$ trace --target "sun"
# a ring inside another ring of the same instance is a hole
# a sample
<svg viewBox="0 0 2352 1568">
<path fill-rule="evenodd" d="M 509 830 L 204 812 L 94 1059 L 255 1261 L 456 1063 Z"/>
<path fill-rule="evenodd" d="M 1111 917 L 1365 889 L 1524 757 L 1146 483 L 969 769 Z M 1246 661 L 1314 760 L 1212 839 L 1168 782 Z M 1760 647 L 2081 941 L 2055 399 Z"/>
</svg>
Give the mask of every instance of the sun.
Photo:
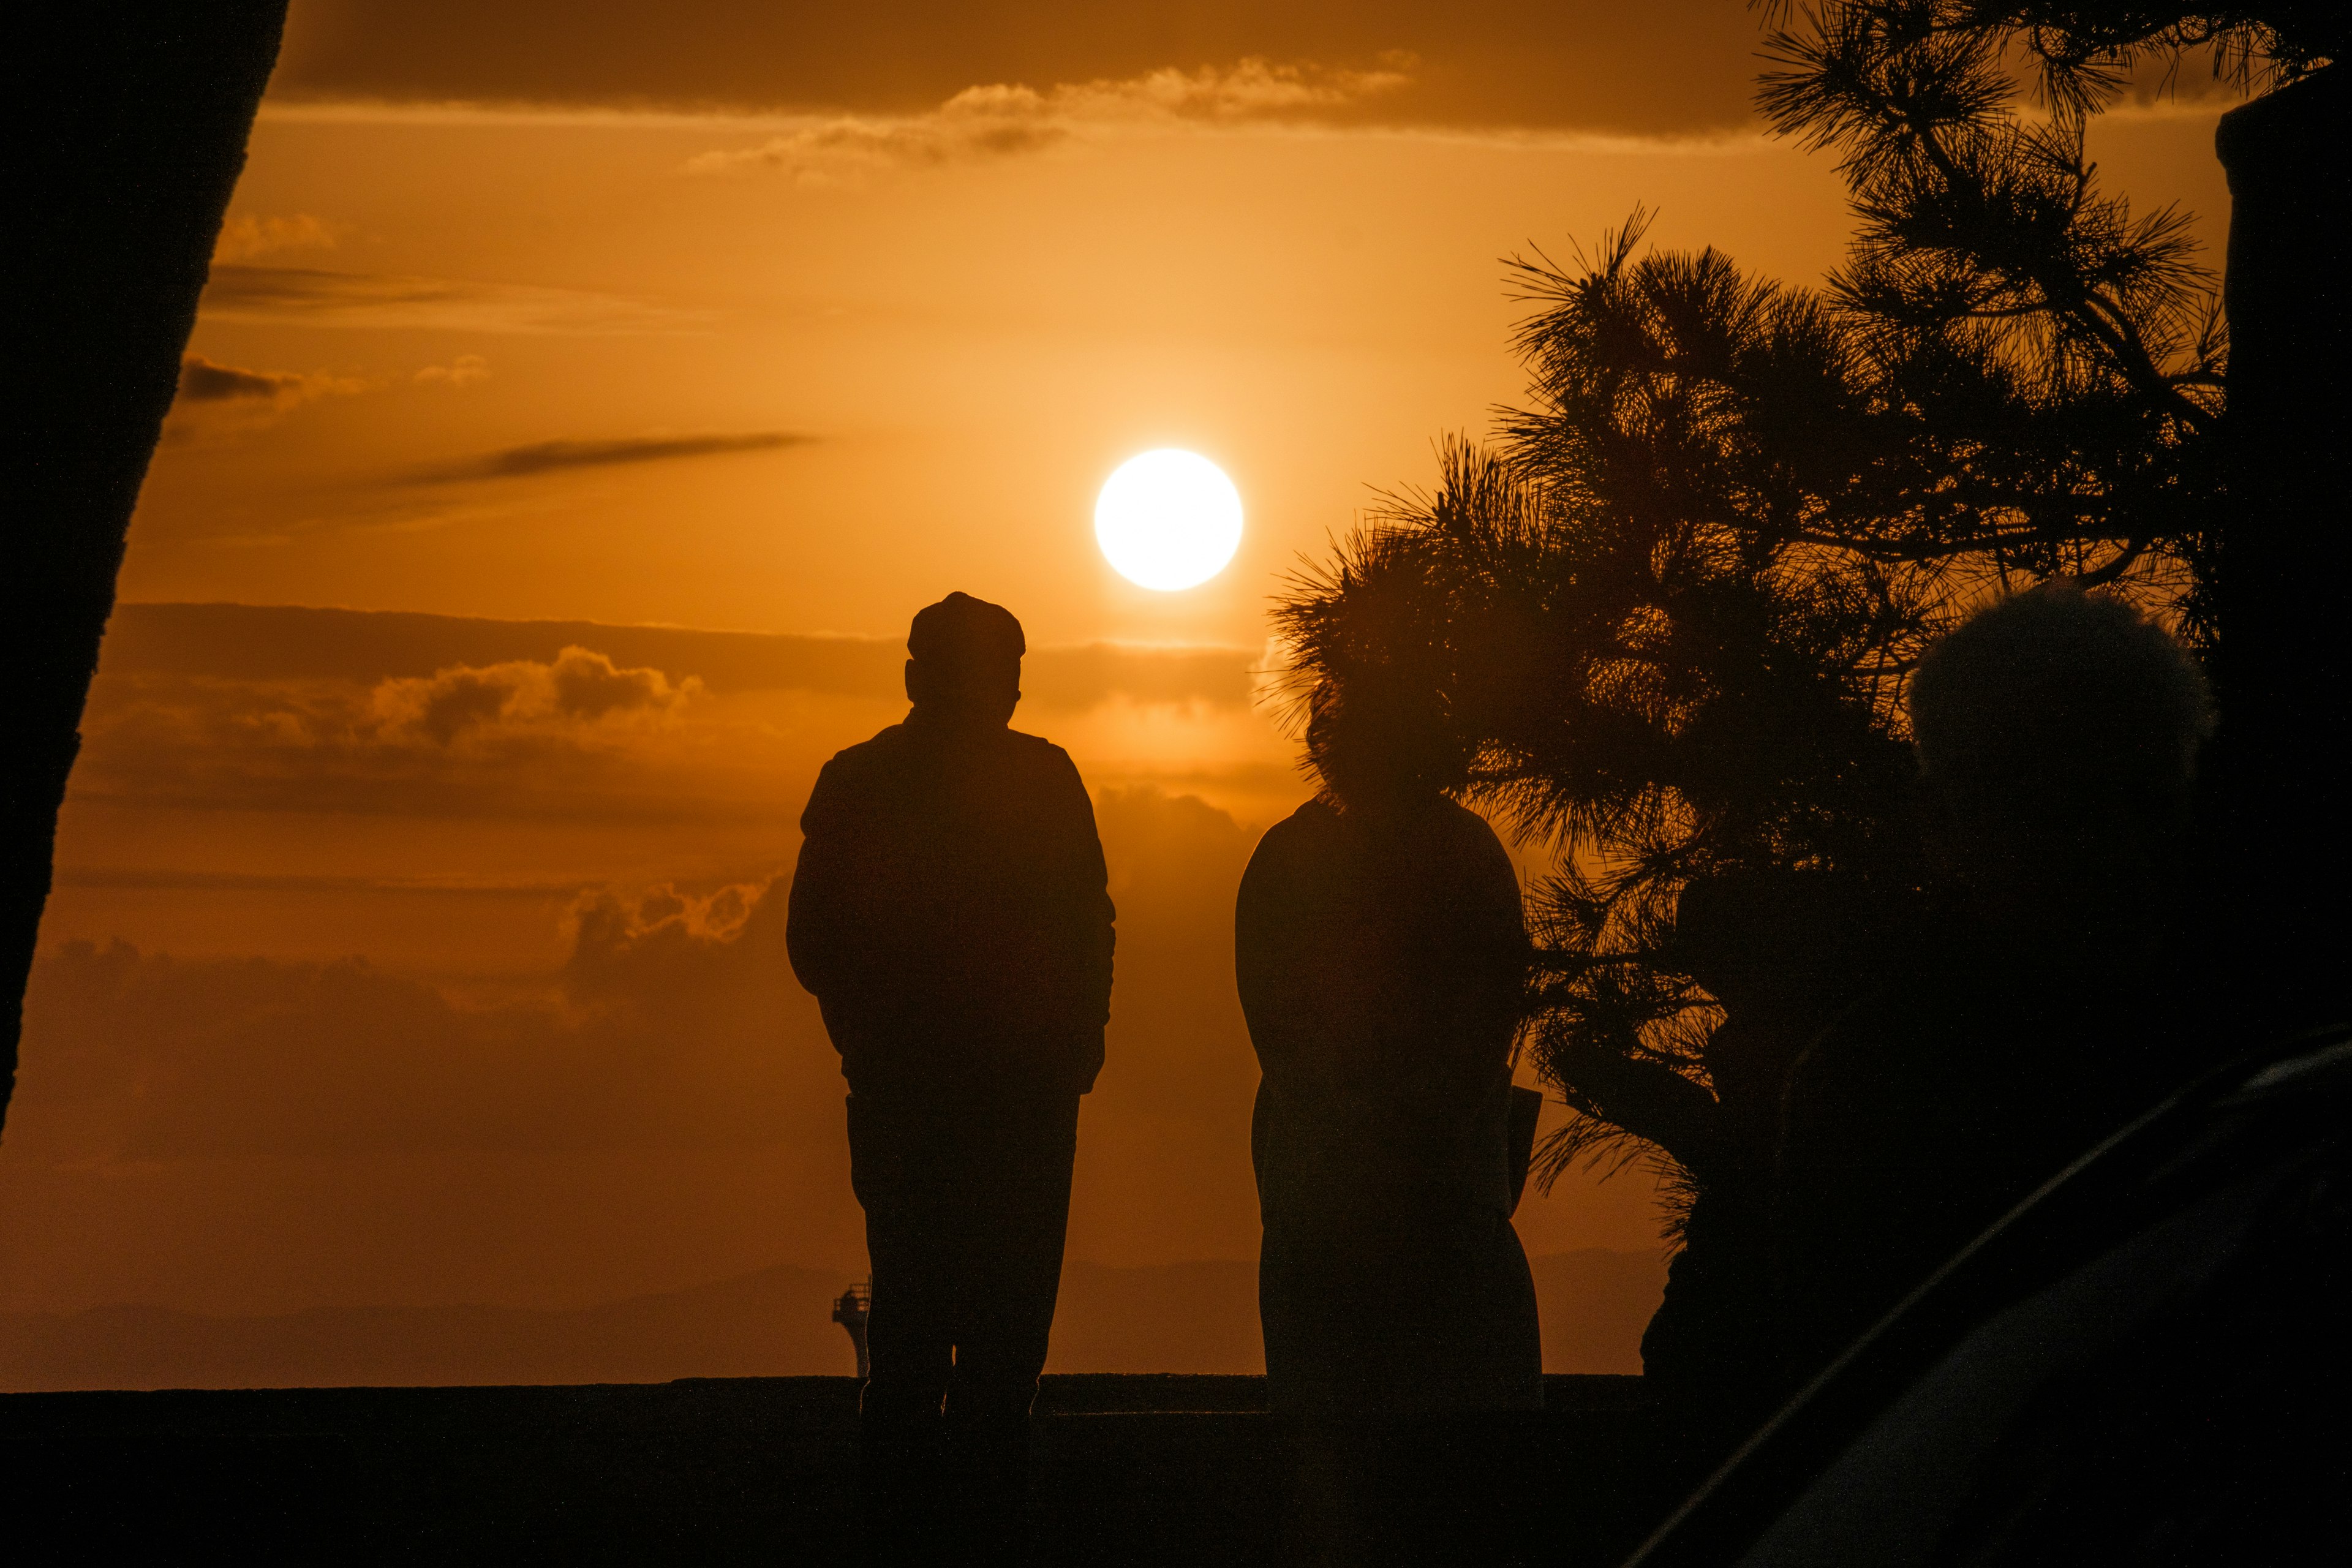
<svg viewBox="0 0 2352 1568">
<path fill-rule="evenodd" d="M 1218 574 L 1233 558 L 1243 534 L 1243 509 L 1238 491 L 1225 474 L 1207 459 L 1184 449 L 1166 448 L 1142 453 L 1121 465 L 1104 484 L 1096 505 L 1096 536 L 1105 557 L 1122 576 L 1144 588 L 1171 593 L 1192 587 Z"/>
</svg>

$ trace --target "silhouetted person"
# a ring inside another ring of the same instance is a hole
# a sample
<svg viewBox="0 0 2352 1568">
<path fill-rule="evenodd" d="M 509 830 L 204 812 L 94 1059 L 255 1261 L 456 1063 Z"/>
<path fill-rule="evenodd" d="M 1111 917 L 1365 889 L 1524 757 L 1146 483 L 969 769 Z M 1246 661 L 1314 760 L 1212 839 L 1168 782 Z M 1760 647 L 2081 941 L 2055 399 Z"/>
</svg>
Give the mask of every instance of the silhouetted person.
<svg viewBox="0 0 2352 1568">
<path fill-rule="evenodd" d="M 1830 1026 L 1796 1065 L 1784 1100 L 1776 1227 L 1790 1377 L 1815 1371 L 1994 1219 L 2169 1089 L 2193 1043 L 2178 1038 L 2166 945 L 2177 922 L 2194 761 L 2211 723 L 2203 678 L 2184 649 L 2122 601 L 2058 581 L 1998 602 L 1929 649 L 1914 677 L 1909 705 L 1938 869 L 1927 916 L 1893 952 L 1885 980 Z"/>
<path fill-rule="evenodd" d="M 1705 1112 L 1703 1135 L 1673 1141 L 1700 1184 L 1670 1267 L 1663 1300 L 1641 1341 L 1644 1379 L 1671 1405 L 1698 1450 L 1713 1455 L 1751 1430 L 1780 1396 L 1772 1195 L 1784 1089 L 1796 1058 L 1865 990 L 1878 972 L 1906 862 L 1869 868 L 1734 869 L 1694 879 L 1679 895 L 1672 960 L 1726 1010 L 1705 1047 L 1710 1094 L 1664 1066 L 1612 1055 L 1597 1068 L 1623 1074 L 1647 1069 L 1654 1088 L 1646 1097 L 1611 1082 L 1609 1104 L 1642 1104 L 1662 1119 L 1681 1106 Z M 1597 1075 L 1580 1065 L 1578 1082 Z"/>
<path fill-rule="evenodd" d="M 1350 1513 L 1337 1451 L 1388 1417 L 1541 1407 L 1542 1382 L 1536 1302 L 1528 1267 L 1515 1231 L 1507 1127 L 1510 1062 L 1528 953 L 1515 870 L 1488 825 L 1440 793 L 1449 775 L 1442 727 L 1409 696 L 1359 689 L 1315 716 L 1308 746 L 1326 790 L 1264 836 L 1243 879 L 1235 916 L 1239 993 L 1263 1073 L 1251 1135 L 1264 1228 L 1260 1296 L 1271 1409 L 1298 1421 L 1302 1437 L 1301 1521 L 1309 1531 L 1340 1524 Z"/>
<path fill-rule="evenodd" d="M 916 616 L 908 640 L 907 720 L 838 754 L 824 768 L 803 818 L 803 843 L 791 893 L 787 943 L 796 975 L 817 998 L 846 1077 L 853 1187 L 866 1212 L 873 1288 L 860 1425 L 860 1486 L 869 1551 L 877 1562 L 910 1562 L 948 1542 L 956 1561 L 988 1561 L 1017 1542 L 1024 1504 L 1029 1410 L 1045 1359 L 1063 1256 L 1079 1101 L 1100 1069 L 1111 980 L 1114 913 L 1089 800 L 1067 754 L 1042 739 L 1010 731 L 1025 642 L 1018 621 L 1003 608 L 956 593 Z"/>
</svg>

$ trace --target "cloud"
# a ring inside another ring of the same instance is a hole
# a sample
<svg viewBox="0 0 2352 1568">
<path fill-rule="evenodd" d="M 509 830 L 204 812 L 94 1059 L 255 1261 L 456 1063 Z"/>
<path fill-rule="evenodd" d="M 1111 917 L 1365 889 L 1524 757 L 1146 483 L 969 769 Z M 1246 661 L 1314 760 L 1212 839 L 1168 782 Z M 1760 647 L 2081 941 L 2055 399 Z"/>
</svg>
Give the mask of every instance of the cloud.
<svg viewBox="0 0 2352 1568">
<path fill-rule="evenodd" d="M 202 319 L 218 322 L 360 330 L 415 330 L 520 334 L 635 335 L 700 331 L 708 326 L 709 315 L 587 291 L 433 278 L 293 268 L 215 265 L 199 306 Z"/>
<path fill-rule="evenodd" d="M 1411 79 L 1402 70 L 1352 71 L 1248 59 L 1230 68 L 1164 68 L 1132 79 L 1059 85 L 1042 92 L 1023 85 L 1000 84 L 965 89 L 926 115 L 893 118 L 845 116 L 822 121 L 748 148 L 706 153 L 688 161 L 689 173 L 719 174 L 746 169 L 774 169 L 812 184 L 832 183 L 864 168 L 930 167 L 1045 151 L 1089 128 L 1276 120 L 1329 109 L 1402 88 Z"/>
<path fill-rule="evenodd" d="M 597 888 L 572 901 L 553 961 L 493 987 L 457 976 L 446 984 L 356 957 L 323 962 L 252 955 L 175 956 L 150 943 L 54 941 L 37 956 L 26 1002 L 24 1066 L 0 1183 L 0 1296 L 45 1308 L 139 1300 L 232 1313 L 327 1302 L 589 1300 L 737 1272 L 779 1258 L 838 1261 L 844 1281 L 863 1256 L 842 1123 L 843 1080 L 814 1002 L 794 984 L 782 940 L 790 845 L 772 839 L 764 870 L 717 879 Z M 1249 835 L 1197 803 L 1144 795 L 1105 798 L 1101 826 L 1120 907 L 1120 970 L 1105 1073 L 1086 1108 L 1072 1256 L 1116 1261 L 1249 1258 L 1258 1232 L 1246 1138 L 1255 1072 L 1230 985 L 1229 909 Z M 549 910 L 520 904 L 446 911 L 475 932 L 497 917 L 544 925 Z M 237 931 L 238 912 L 184 902 L 181 930 Z M 387 928 L 414 921 L 386 898 Z M 316 920 L 319 903 L 277 906 Z"/>
<path fill-rule="evenodd" d="M 271 94 L 277 104 L 360 100 L 420 104 L 530 104 L 583 108 L 817 111 L 866 123 L 924 117 L 975 83 L 1137 83 L 1170 74 L 1188 79 L 1247 59 L 1316 63 L 1323 72 L 1411 75 L 1397 87 L 1309 101 L 1288 85 L 1289 104 L 1255 108 L 1343 125 L 1599 131 L 1685 137 L 1748 127 L 1761 31 L 1756 12 L 1723 0 L 1563 0 L 1536 7 L 1517 0 L 1358 0 L 1347 5 L 1262 5 L 1234 0 L 910 0 L 885 6 L 779 6 L 761 0 L 677 0 L 661 7 L 580 6 L 532 0 L 486 7 L 465 0 L 309 0 L 294 10 Z M 1402 53 L 1419 61 L 1407 74 L 1391 63 Z"/>
<path fill-rule="evenodd" d="M 286 250 L 334 249 L 352 230 L 351 225 L 325 220 L 310 215 L 299 214 L 284 216 L 233 216 L 226 219 L 212 258 L 215 263 L 233 263 Z"/>
<path fill-rule="evenodd" d="M 551 472 L 784 448 L 809 444 L 814 438 L 788 432 L 752 432 L 734 434 L 552 440 L 519 446 L 455 462 L 425 467 L 412 473 L 412 482 L 429 483 L 534 476 Z"/>
<path fill-rule="evenodd" d="M 1382 69 L 1355 70 L 1309 64 L 1277 64 L 1253 56 L 1230 68 L 1202 67 L 1191 72 L 1169 67 L 1131 79 L 1055 86 L 1046 99 L 1046 104 L 1076 119 L 1115 121 L 1161 118 L 1234 120 L 1266 118 L 1342 107 L 1409 87 L 1411 68 L 1418 62 L 1408 51 L 1390 54 Z M 998 87 L 970 89 L 961 97 L 1023 92 L 1027 89 Z"/>
<path fill-rule="evenodd" d="M 772 169 L 790 174 L 805 184 L 836 184 L 858 168 L 927 167 L 1043 151 L 1068 136 L 1067 125 L 1017 114 L 957 114 L 943 110 L 935 120 L 887 121 L 844 118 L 780 136 L 753 147 L 708 152 L 689 159 L 685 166 L 689 174 L 712 174 L 751 169 Z"/>
<path fill-rule="evenodd" d="M 52 942 L 37 958 L 26 1001 L 25 1067 L 0 1183 L 0 1295 L 38 1310 L 136 1300 L 234 1315 L 314 1306 L 494 1300 L 569 1306 L 747 1272 L 781 1257 L 822 1264 L 834 1289 L 862 1267 L 860 1220 L 849 1189 L 837 1060 L 782 947 L 788 841 L 758 869 L 699 880 L 594 887 L 570 900 L 558 951 L 542 968 L 486 1005 L 465 980 L 442 984 L 369 961 L 173 956 L 151 943 Z M 1069 1370 L 1192 1364 L 1204 1299 L 1181 1278 L 1213 1272 L 1226 1354 L 1254 1354 L 1247 1283 L 1260 1229 L 1248 1141 L 1256 1069 L 1233 988 L 1230 911 L 1255 830 L 1195 798 L 1141 788 L 1102 792 L 1097 810 L 1119 916 L 1118 973 L 1105 1072 L 1083 1110 L 1072 1214 Z M 439 1340 L 414 1319 L 371 1313 L 362 1330 L 374 1381 L 446 1382 L 457 1376 L 661 1376 L 762 1369 L 695 1362 L 710 1345 L 689 1319 L 638 1325 L 659 1353 L 619 1361 L 610 1323 L 572 1371 L 546 1370 L 472 1313 L 449 1328 L 472 1358 L 434 1360 Z M 1560 1290 L 1539 1257 L 1547 1347 L 1601 1345 L 1601 1360 L 1559 1362 L 1567 1371 L 1627 1364 L 1663 1266 L 1649 1248 L 1643 1294 Z M 1591 1243 L 1593 1212 L 1616 1197 L 1620 1247 L 1647 1239 L 1646 1191 L 1620 1186 L 1528 1204 L 1517 1221 L 1534 1252 Z M 173 1339 L 127 1363 L 82 1338 L 55 1385 L 237 1381 Z M 847 1352 L 811 1293 L 745 1312 L 745 1338 L 824 1334 L 831 1356 Z M 117 878 L 113 886 L 273 891 L 281 879 Z M 1106 1300 L 1103 1265 L 1165 1263 L 1221 1258 L 1124 1282 Z M 156 1328 L 153 1314 L 112 1313 L 89 1329 L 111 1333 Z M 311 1321 L 256 1327 L 250 1340 L 274 1345 Z M 291 890 L 312 910 L 318 879 L 288 879 Z M 545 922 L 548 911 L 518 902 L 512 919 Z"/>
<path fill-rule="evenodd" d="M 184 358 L 178 383 L 177 398 L 190 403 L 246 398 L 275 398 L 299 389 L 304 378 L 292 373 L 247 371 L 217 363 L 197 354 Z"/>
<path fill-rule="evenodd" d="M 781 947 L 782 900 L 752 926 L 763 886 L 734 894 L 742 914 L 724 929 L 673 917 L 615 924 L 590 907 L 556 992 L 540 1000 L 487 1007 L 460 1006 L 429 983 L 388 973 L 364 961 L 181 960 L 121 944 L 67 943 L 41 958 L 26 1009 L 27 1102 L 82 1102 L 87 1158 L 125 1162 L 295 1154 L 346 1160 L 390 1150 L 700 1149 L 775 1143 L 821 1131 L 810 1104 L 837 1106 L 837 1066 L 809 1001 L 793 984 Z"/>
<path fill-rule="evenodd" d="M 285 605 L 129 603 L 119 605 L 108 627 L 101 677 L 181 677 L 217 682 L 340 681 L 369 686 L 393 677 L 424 677 L 455 666 L 480 667 L 517 660 L 552 661 L 567 647 L 594 647 L 623 664 L 661 669 L 675 684 L 692 677 L 715 695 L 766 691 L 803 691 L 898 701 L 906 651 L 900 639 L 715 631 L 573 621 L 528 621 Z M 1024 689 L 1033 703 L 1079 710 L 1111 700 L 1241 708 L 1251 703 L 1251 669 L 1265 658 L 1261 648 L 1097 644 L 1033 649 L 1024 664 Z"/>
<path fill-rule="evenodd" d="M 183 405 L 266 402 L 280 411 L 318 396 L 355 395 L 369 390 L 368 383 L 355 378 L 339 377 L 323 372 L 308 374 L 238 368 L 215 362 L 199 354 L 184 355 L 178 382 L 177 402 Z"/>
<path fill-rule="evenodd" d="M 1079 709 L 1118 699 L 1143 704 L 1206 704 L 1218 707 L 1243 707 L 1248 703 L 1247 653 L 1223 646 L 1156 647 L 1099 643 L 1076 647 L 1035 648 L 1024 658 L 1023 684 L 1025 700 L 1049 708 Z"/>
<path fill-rule="evenodd" d="M 167 674 L 105 675 L 93 684 L 71 794 L 78 802 L 148 809 L 349 815 L 378 817 L 623 824 L 772 824 L 791 821 L 798 804 L 782 798 L 815 770 L 788 747 L 782 755 L 738 718 L 696 722 L 702 685 L 570 646 L 547 659 L 445 666 L 425 676 L 353 680 L 243 681 Z"/>
<path fill-rule="evenodd" d="M 489 377 L 490 372 L 488 359 L 478 354 L 467 353 L 457 356 L 449 365 L 428 364 L 417 370 L 412 378 L 416 384 L 439 384 L 461 388 Z"/>
<path fill-rule="evenodd" d="M 793 982 L 782 942 L 787 879 L 761 878 L 713 886 L 600 888 L 577 897 L 567 914 L 567 952 L 542 995 L 490 1006 L 463 1006 L 433 984 L 354 958 L 326 963 L 178 958 L 122 943 L 65 942 L 41 954 L 27 997 L 25 1091 L 10 1131 L 55 1137 L 59 1110 L 75 1107 L 80 1159 L 111 1162 L 298 1155 L 346 1161 L 389 1150 L 709 1149 L 837 1137 L 841 1079 L 813 1002 Z M 1223 1155 L 1244 1152 L 1255 1068 L 1231 985 L 1230 904 L 1254 835 L 1201 801 L 1139 790 L 1105 795 L 1100 825 L 1121 914 L 1120 973 L 1107 1072 L 1090 1114 L 1209 1124 Z M 1245 1155 L 1213 1184 L 1222 1226 L 1246 1236 L 1255 1215 Z"/>
<path fill-rule="evenodd" d="M 174 444 L 236 437 L 270 426 L 298 406 L 322 398 L 360 395 L 373 388 L 368 381 L 325 372 L 303 373 L 236 367 L 193 353 L 184 356 L 165 439 Z"/>
<path fill-rule="evenodd" d="M 442 896 L 462 899 L 488 898 L 539 901 L 552 898 L 570 900 L 583 889 L 580 880 L 519 879 L 473 876 L 406 878 L 348 875 L 291 874 L 205 870 L 151 867 L 70 866 L 58 868 L 55 879 L 58 886 L 153 892 L 289 894 L 309 896 L 345 894 Z"/>
<path fill-rule="evenodd" d="M 522 660 L 479 668 L 458 666 L 421 679 L 387 679 L 370 693 L 375 735 L 389 738 L 423 737 L 444 748 L 468 731 L 495 727 L 511 731 L 523 727 L 593 723 L 619 717 L 667 717 L 701 688 L 691 679 L 675 687 L 658 668 L 619 668 L 608 656 L 577 647 L 566 647 L 551 665 Z"/>
<path fill-rule="evenodd" d="M 769 844 L 788 837 L 818 767 L 835 751 L 905 714 L 899 639 L 800 637 L 296 608 L 129 605 L 117 606 L 88 706 L 70 797 L 79 805 L 130 810 L 421 821 L 536 822 L 640 833 L 688 825 L 696 833 Z M 1298 793 L 1286 768 L 1244 777 L 1267 742 L 1249 705 L 1245 650 L 1097 646 L 1033 650 L 1026 664 L 1024 724 L 1070 745 L 1097 785 L 1162 780 L 1228 801 Z"/>
</svg>

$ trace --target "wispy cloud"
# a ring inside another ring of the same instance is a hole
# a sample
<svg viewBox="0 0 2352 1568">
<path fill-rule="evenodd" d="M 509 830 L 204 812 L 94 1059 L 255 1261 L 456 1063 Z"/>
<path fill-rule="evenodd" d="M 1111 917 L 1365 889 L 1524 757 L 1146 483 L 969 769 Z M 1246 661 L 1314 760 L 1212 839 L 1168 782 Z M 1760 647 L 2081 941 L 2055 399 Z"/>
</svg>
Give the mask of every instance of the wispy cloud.
<svg viewBox="0 0 2352 1568">
<path fill-rule="evenodd" d="M 491 371 L 488 361 L 483 355 L 468 353 L 457 355 L 449 365 L 429 364 L 416 370 L 413 379 L 416 384 L 436 384 L 458 388 L 488 378 Z"/>
<path fill-rule="evenodd" d="M 904 120 L 978 83 L 1125 83 L 1159 78 L 1157 68 L 1210 61 L 1311 61 L 1412 79 L 1357 101 L 1276 104 L 1278 114 L 1332 126 L 1583 132 L 1678 137 L 1751 127 L 1759 15 L 1727 0 L 1584 0 L 1540 6 L 1519 0 L 1360 0 L 1346 5 L 1103 5 L 1100 0 L 1024 0 L 1017 5 L 975 5 L 969 0 L 895 0 L 891 5 L 780 5 L 772 0 L 675 0 L 664 5 L 583 5 L 537 0 L 469 5 L 401 0 L 338 0 L 298 8 L 264 116 L 365 119 L 412 109 L 454 122 L 522 108 L 584 123 L 767 113 L 796 123 L 745 132 L 745 142 L 797 133 L 832 114 Z M 1310 86 L 1341 86 L 1335 75 L 1299 68 Z"/>
<path fill-rule="evenodd" d="M 809 122 L 751 147 L 709 152 L 688 161 L 689 173 L 710 174 L 751 170 L 775 170 L 811 184 L 833 183 L 875 169 L 940 166 L 1041 152 L 1091 130 L 1194 122 L 1232 123 L 1279 121 L 1328 110 L 1408 86 L 1410 58 L 1399 57 L 1392 70 L 1354 71 L 1247 58 L 1230 68 L 1166 68 L 1129 79 L 1056 85 L 1045 91 L 1013 84 L 977 86 L 960 92 L 929 113 L 914 116 L 843 116 Z"/>
<path fill-rule="evenodd" d="M 372 390 L 375 383 L 323 371 L 308 373 L 238 367 L 192 353 L 184 356 L 171 419 L 165 428 L 165 440 L 175 444 L 240 437 L 268 426 L 298 406 L 320 398 L 353 395 Z"/>
<path fill-rule="evenodd" d="M 700 331 L 708 325 L 707 314 L 588 291 L 446 279 L 304 268 L 222 265 L 214 267 L 203 298 L 202 315 L 208 321 L 246 324 L 296 325 L 342 329 L 415 330 L 520 334 L 645 334 Z"/>
<path fill-rule="evenodd" d="M 580 468 L 635 464 L 782 448 L 809 444 L 814 437 L 789 432 L 767 432 L 552 440 L 526 444 L 450 462 L 425 466 L 410 473 L 411 483 L 436 483 L 530 476 Z"/>
<path fill-rule="evenodd" d="M 281 408 L 317 396 L 354 394 L 367 390 L 367 382 L 322 373 L 299 373 L 246 369 L 214 362 L 198 353 L 184 357 L 176 396 L 183 404 L 268 401 Z"/>
<path fill-rule="evenodd" d="M 234 263 L 280 251 L 337 248 L 341 239 L 352 232 L 352 226 L 305 214 L 284 216 L 237 215 L 226 219 L 213 253 L 215 262 Z"/>
<path fill-rule="evenodd" d="M 565 647 L 594 647 L 622 665 L 664 670 L 675 684 L 695 677 L 716 693 L 803 690 L 894 701 L 901 695 L 902 639 L 730 632 L 586 622 L 513 621 L 422 614 L 278 605 L 127 603 L 118 605 L 108 633 L 105 670 L 111 676 L 186 676 L 209 690 L 223 682 L 351 682 L 369 688 L 389 678 L 419 679 L 458 666 L 479 668 L 524 661 L 550 664 Z M 1032 648 L 1023 686 L 1034 702 L 1073 710 L 1117 701 L 1246 708 L 1251 702 L 1251 668 L 1264 659 L 1258 650 L 1219 646 L 1099 644 Z"/>
<path fill-rule="evenodd" d="M 278 893 L 320 895 L 357 893 L 523 900 L 572 899 L 595 885 L 584 879 L 554 879 L 476 876 L 389 877 L 360 875 L 292 874 L 210 870 L 139 865 L 135 866 L 60 866 L 54 876 L 60 886 L 140 891 Z"/>
</svg>

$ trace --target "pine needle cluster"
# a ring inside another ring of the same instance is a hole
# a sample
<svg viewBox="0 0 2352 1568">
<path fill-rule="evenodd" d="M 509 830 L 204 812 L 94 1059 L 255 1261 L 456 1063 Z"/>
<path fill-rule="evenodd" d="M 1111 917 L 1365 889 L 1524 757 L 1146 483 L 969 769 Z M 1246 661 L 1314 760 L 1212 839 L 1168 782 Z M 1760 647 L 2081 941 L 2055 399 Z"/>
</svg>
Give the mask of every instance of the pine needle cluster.
<svg viewBox="0 0 2352 1568">
<path fill-rule="evenodd" d="M 1839 157 L 1857 223 L 1848 260 L 1817 290 L 1748 277 L 1724 254 L 1646 251 L 1643 213 L 1569 268 L 1540 256 L 1511 263 L 1514 285 L 1532 309 L 1514 343 L 1530 376 L 1526 404 L 1502 412 L 1490 441 L 1444 440 L 1434 488 L 1388 492 L 1332 553 L 1292 580 L 1275 614 L 1299 714 L 1368 678 L 1409 682 L 1445 713 L 1462 764 L 1450 786 L 1559 864 L 1530 898 L 1537 951 L 1527 1036 L 1542 1075 L 1577 1115 L 1543 1150 L 1547 1177 L 1580 1160 L 1652 1161 L 1685 1205 L 1755 1148 L 1769 1094 L 1736 1104 L 1709 1059 L 1726 1015 L 1681 927 L 1684 894 L 1705 879 L 1843 881 L 1885 908 L 1914 879 L 1905 804 L 1915 775 L 1901 710 L 1905 679 L 1928 641 L 1989 595 L 2062 575 L 2124 591 L 2209 645 L 2225 478 L 2221 442 L 2227 363 L 2218 290 L 2178 209 L 2142 214 L 2099 187 L 2084 133 L 2146 52 L 2208 48 L 2244 79 L 2279 80 L 2334 57 L 2342 7 L 2281 5 L 2234 10 L 1874 0 L 1779 15 L 1759 100 L 1774 129 Z"/>
</svg>

